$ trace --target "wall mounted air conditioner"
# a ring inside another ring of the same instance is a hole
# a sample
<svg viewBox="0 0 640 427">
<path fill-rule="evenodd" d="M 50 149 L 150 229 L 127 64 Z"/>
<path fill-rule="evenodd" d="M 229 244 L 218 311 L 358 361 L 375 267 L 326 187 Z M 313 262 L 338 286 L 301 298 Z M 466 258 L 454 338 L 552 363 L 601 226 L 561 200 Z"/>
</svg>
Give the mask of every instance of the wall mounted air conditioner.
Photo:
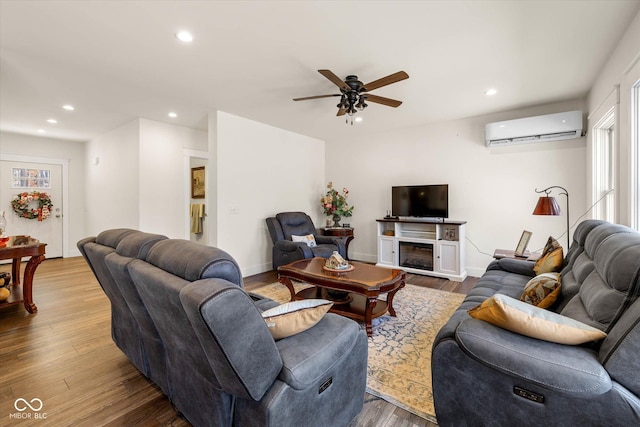
<svg viewBox="0 0 640 427">
<path fill-rule="evenodd" d="M 578 138 L 582 136 L 583 122 L 582 111 L 571 111 L 566 112 L 511 120 L 486 124 L 486 146 L 502 146 L 516 144 L 562 140 Z"/>
</svg>

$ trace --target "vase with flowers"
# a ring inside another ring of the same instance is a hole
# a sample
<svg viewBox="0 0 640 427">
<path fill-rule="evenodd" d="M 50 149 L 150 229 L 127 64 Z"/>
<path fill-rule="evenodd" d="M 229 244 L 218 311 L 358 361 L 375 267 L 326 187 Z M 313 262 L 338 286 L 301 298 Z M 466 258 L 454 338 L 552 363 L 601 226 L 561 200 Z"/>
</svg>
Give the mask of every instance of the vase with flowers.
<svg viewBox="0 0 640 427">
<path fill-rule="evenodd" d="M 341 193 L 334 189 L 332 182 L 329 182 L 327 186 L 328 191 L 325 196 L 321 198 L 321 205 L 325 214 L 326 215 L 331 216 L 334 222 L 333 227 L 340 227 L 340 221 L 342 217 L 351 217 L 353 212 L 354 206 L 349 206 L 346 199 L 347 199 L 349 192 L 347 188 L 343 188 Z"/>
</svg>

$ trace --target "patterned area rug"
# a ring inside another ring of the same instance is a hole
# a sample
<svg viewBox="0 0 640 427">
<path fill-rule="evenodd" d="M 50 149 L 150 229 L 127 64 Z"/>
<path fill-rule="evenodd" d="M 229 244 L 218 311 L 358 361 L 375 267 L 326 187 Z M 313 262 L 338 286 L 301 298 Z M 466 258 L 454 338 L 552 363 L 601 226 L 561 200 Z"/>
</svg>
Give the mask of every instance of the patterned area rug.
<svg viewBox="0 0 640 427">
<path fill-rule="evenodd" d="M 436 422 L 432 395 L 431 374 L 431 347 L 437 333 L 464 299 L 464 295 L 406 284 L 394 297 L 394 305 L 397 317 L 385 315 L 373 320 L 373 336 L 369 341 L 367 392 L 383 399 L 432 422 Z M 280 302 L 288 302 L 290 298 L 289 290 L 278 282 L 251 291 L 268 297 Z M 296 292 L 309 285 L 295 284 Z"/>
</svg>

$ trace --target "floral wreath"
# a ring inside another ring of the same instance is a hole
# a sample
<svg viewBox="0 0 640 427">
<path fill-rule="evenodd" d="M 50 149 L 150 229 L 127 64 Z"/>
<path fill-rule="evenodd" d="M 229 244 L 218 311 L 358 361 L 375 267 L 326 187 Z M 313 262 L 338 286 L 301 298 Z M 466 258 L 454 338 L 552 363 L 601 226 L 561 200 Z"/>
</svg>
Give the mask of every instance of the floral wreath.
<svg viewBox="0 0 640 427">
<path fill-rule="evenodd" d="M 50 216 L 53 205 L 52 201 L 47 193 L 34 191 L 29 193 L 25 192 L 19 194 L 10 202 L 14 211 L 19 217 L 29 219 L 38 219 L 38 221 L 42 221 Z M 38 209 L 29 209 L 29 203 L 36 200 L 38 203 Z"/>
</svg>

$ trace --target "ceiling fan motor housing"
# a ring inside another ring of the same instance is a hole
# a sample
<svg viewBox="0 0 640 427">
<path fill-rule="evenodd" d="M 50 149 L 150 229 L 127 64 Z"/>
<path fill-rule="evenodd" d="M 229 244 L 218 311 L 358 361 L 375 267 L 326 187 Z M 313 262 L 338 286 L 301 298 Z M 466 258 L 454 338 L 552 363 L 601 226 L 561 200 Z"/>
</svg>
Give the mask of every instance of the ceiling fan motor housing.
<svg viewBox="0 0 640 427">
<path fill-rule="evenodd" d="M 348 75 L 345 80 L 345 83 L 353 90 L 357 92 L 358 92 L 362 89 L 363 85 L 364 84 L 360 81 L 359 81 L 357 76 L 355 75 Z"/>
</svg>

